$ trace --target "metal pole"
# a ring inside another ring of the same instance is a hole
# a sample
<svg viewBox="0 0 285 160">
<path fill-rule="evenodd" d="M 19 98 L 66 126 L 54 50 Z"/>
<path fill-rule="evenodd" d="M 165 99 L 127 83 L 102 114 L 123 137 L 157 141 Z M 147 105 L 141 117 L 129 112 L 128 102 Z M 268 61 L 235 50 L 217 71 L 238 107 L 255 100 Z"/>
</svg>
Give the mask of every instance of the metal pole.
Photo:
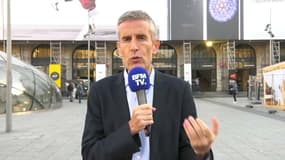
<svg viewBox="0 0 285 160">
<path fill-rule="evenodd" d="M 271 62 L 273 61 L 272 56 L 272 39 L 270 36 L 269 45 L 269 51 L 270 57 L 269 55 L 270 65 L 274 64 Z"/>
<path fill-rule="evenodd" d="M 6 102 L 6 132 L 11 132 L 12 128 L 12 97 L 11 93 L 12 85 L 12 72 L 11 57 L 12 51 L 11 30 L 10 13 L 10 0 L 7 0 L 7 79 L 6 83 L 7 81 Z"/>
<path fill-rule="evenodd" d="M 90 84 L 90 37 L 88 37 L 88 92 L 89 94 Z"/>
<path fill-rule="evenodd" d="M 5 37 L 4 39 L 5 35 L 4 37 L 5 33 L 4 27 L 5 29 L 4 25 L 5 27 L 4 18 L 5 20 L 4 15 L 4 0 L 0 2 L 3 2 L 1 3 L 2 9 L 1 7 L 2 11 L 2 20 L 3 18 L 2 25 L 2 34 L 3 38 L 2 36 L 3 40 L 3 51 L 7 50 L 4 48 L 6 48 L 5 45 Z"/>
</svg>

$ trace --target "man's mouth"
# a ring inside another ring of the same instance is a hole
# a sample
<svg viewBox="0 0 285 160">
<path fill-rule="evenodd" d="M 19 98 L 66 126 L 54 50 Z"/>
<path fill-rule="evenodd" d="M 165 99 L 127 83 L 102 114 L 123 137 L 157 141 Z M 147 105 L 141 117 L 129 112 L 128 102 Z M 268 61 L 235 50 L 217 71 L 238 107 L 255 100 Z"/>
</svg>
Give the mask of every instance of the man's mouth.
<svg viewBox="0 0 285 160">
<path fill-rule="evenodd" d="M 141 62 L 142 60 L 142 58 L 140 57 L 132 57 L 130 60 L 135 63 Z"/>
</svg>

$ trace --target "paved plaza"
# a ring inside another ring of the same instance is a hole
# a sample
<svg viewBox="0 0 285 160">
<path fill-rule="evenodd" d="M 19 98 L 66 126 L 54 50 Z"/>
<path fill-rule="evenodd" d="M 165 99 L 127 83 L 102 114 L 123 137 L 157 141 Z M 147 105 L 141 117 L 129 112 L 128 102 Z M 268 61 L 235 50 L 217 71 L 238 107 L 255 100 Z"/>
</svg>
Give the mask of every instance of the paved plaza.
<svg viewBox="0 0 285 160">
<path fill-rule="evenodd" d="M 215 156 L 215 160 L 281 160 L 285 159 L 285 126 L 285 111 L 280 111 L 269 113 L 271 109 L 266 108 L 261 104 L 255 104 L 250 107 L 245 107 L 252 103 L 245 97 L 238 97 L 238 103 L 232 103 L 232 97 L 228 96 L 221 97 L 199 98 L 195 98 L 199 117 L 211 126 L 211 117 L 216 116 L 220 122 L 220 132 L 214 145 L 213 149 Z M 13 114 L 12 121 L 12 132 L 8 133 L 5 132 L 5 115 L 0 115 L 0 160 L 29 160 L 33 159 L 42 160 L 80 160 L 81 139 L 86 109 L 86 99 L 81 105 L 77 101 L 71 102 L 65 99 L 61 108 L 53 110 L 30 112 Z"/>
</svg>

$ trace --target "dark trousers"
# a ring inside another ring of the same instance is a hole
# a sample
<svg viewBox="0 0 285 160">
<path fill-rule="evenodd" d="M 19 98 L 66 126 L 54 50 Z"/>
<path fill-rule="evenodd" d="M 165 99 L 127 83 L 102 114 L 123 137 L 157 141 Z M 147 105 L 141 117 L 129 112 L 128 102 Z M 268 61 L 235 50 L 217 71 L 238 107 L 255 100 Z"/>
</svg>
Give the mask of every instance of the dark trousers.
<svg viewBox="0 0 285 160">
<path fill-rule="evenodd" d="M 73 98 L 72 91 L 68 91 L 68 95 L 69 95 L 70 102 L 73 102 Z"/>
<path fill-rule="evenodd" d="M 81 103 L 82 97 L 82 93 L 80 92 L 79 91 L 78 96 L 79 103 Z"/>
<path fill-rule="evenodd" d="M 232 93 L 233 97 L 235 103 L 237 100 L 236 96 L 236 92 L 234 92 Z"/>
</svg>

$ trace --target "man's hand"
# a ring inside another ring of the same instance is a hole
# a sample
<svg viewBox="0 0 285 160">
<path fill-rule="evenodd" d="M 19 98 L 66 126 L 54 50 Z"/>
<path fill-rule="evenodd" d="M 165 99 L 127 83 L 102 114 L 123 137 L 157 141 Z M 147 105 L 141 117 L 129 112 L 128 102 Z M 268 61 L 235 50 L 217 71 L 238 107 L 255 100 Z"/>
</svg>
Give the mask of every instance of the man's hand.
<svg viewBox="0 0 285 160">
<path fill-rule="evenodd" d="M 155 111 L 155 108 L 150 105 L 146 104 L 142 104 L 144 105 L 140 105 L 134 108 L 131 119 L 129 122 L 130 129 L 131 131 L 131 135 L 133 135 L 137 133 L 141 130 L 145 128 L 148 125 L 150 125 L 154 123 L 153 116 L 153 111 Z"/>
<path fill-rule="evenodd" d="M 202 155 L 206 154 L 210 151 L 212 143 L 213 143 L 218 133 L 219 125 L 218 119 L 217 118 L 213 118 L 212 120 L 213 128 L 211 129 L 209 129 L 207 125 L 200 119 L 195 119 L 191 116 L 190 116 L 184 120 L 183 126 L 189 139 L 194 151 L 197 155 Z"/>
</svg>

